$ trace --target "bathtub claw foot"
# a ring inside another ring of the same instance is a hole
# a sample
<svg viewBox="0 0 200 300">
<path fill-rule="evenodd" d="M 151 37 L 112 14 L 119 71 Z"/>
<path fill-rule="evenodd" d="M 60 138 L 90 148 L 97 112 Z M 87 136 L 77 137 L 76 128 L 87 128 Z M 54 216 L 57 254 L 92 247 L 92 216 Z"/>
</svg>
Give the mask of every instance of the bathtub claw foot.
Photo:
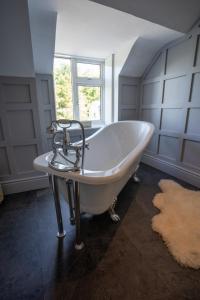
<svg viewBox="0 0 200 300">
<path fill-rule="evenodd" d="M 140 183 L 140 178 L 136 175 L 138 174 L 134 174 L 133 177 L 134 182 L 136 183 Z"/>
<path fill-rule="evenodd" d="M 113 211 L 109 211 L 111 220 L 116 223 L 120 221 L 120 216 L 117 214 L 116 214 L 114 210 Z"/>
<path fill-rule="evenodd" d="M 82 242 L 79 244 L 75 244 L 75 249 L 78 250 L 82 250 L 84 247 L 84 243 Z"/>
<path fill-rule="evenodd" d="M 66 232 L 65 229 L 62 233 L 60 232 L 57 233 L 57 238 L 64 238 L 66 236 Z"/>
<path fill-rule="evenodd" d="M 120 216 L 115 212 L 115 208 L 117 201 L 117 196 L 116 198 L 115 196 L 114 201 L 112 205 L 109 210 L 110 217 L 112 221 L 116 223 L 120 221 Z"/>
</svg>

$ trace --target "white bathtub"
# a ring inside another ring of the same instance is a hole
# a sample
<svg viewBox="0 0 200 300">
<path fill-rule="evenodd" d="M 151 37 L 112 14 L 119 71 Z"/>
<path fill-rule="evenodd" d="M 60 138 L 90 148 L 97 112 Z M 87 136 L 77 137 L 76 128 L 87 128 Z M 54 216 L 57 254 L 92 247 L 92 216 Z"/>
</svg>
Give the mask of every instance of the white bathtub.
<svg viewBox="0 0 200 300">
<path fill-rule="evenodd" d="M 141 121 L 123 121 L 119 122 L 113 123 L 103 128 L 87 139 L 90 149 L 85 151 L 85 158 L 84 169 L 80 172 L 59 172 L 51 169 L 48 165 L 49 156 L 52 156 L 52 153 L 47 153 L 40 156 L 34 160 L 34 166 L 37 170 L 42 171 L 65 178 L 66 180 L 71 179 L 80 183 L 80 207 L 82 212 L 86 212 L 94 214 L 100 214 L 108 210 L 111 206 L 121 190 L 127 182 L 130 177 L 134 174 L 144 151 L 150 141 L 154 131 L 154 126 L 149 123 Z"/>
</svg>

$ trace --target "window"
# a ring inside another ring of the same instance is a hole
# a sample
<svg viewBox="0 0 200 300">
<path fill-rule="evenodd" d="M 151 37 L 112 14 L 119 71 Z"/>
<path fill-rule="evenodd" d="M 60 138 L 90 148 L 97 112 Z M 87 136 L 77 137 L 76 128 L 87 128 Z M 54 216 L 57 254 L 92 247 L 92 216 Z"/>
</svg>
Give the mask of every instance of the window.
<svg viewBox="0 0 200 300">
<path fill-rule="evenodd" d="M 73 109 L 72 92 L 72 88 L 71 67 L 71 63 L 70 59 L 64 59 L 56 58 L 54 62 L 54 75 L 55 85 L 56 107 L 56 114 L 58 119 L 64 118 L 68 119 L 72 119 L 73 117 Z"/>
<path fill-rule="evenodd" d="M 101 74 L 100 65 L 98 64 L 79 63 L 77 63 L 77 73 L 78 77 L 96 78 L 100 79 Z"/>
<path fill-rule="evenodd" d="M 56 97 L 56 112 L 57 118 L 76 119 L 82 121 L 92 121 L 93 124 L 99 124 L 104 122 L 104 113 L 103 109 L 104 105 L 104 63 L 101 61 L 72 58 L 55 57 L 54 64 L 55 95 Z"/>
</svg>

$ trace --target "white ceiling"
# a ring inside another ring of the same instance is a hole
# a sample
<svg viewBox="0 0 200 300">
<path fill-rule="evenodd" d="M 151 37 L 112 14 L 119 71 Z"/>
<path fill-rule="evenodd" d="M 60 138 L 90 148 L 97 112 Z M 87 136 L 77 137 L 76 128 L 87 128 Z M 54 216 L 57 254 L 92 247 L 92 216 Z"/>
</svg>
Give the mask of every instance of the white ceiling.
<svg viewBox="0 0 200 300">
<path fill-rule="evenodd" d="M 194 24 L 200 17 L 200 0 L 90 0 L 128 13 L 167 27 L 176 30 L 186 33 L 189 31 Z"/>
<path fill-rule="evenodd" d="M 104 58 L 115 52 L 122 47 L 124 43 L 138 37 L 148 38 L 149 41 L 159 41 L 159 46 L 162 46 L 172 40 L 180 36 L 180 33 L 134 16 L 96 3 L 86 0 L 57 0 L 57 4 L 55 5 L 55 1 L 50 0 L 46 0 L 42 3 L 46 1 L 56 6 L 58 13 L 57 22 L 55 51 L 58 52 L 81 56 Z"/>
<path fill-rule="evenodd" d="M 28 0 L 29 7 L 30 23 L 34 61 L 36 72 L 43 73 L 52 73 L 54 50 L 58 53 L 96 58 L 106 58 L 113 53 L 118 53 L 128 44 L 132 43 L 133 46 L 121 74 L 125 76 L 141 76 L 157 51 L 167 43 L 181 36 L 181 33 L 153 23 L 123 12 L 91 1 L 85 0 Z M 55 26 L 56 28 L 56 43 L 55 40 Z M 57 27 L 55 22 L 57 14 Z"/>
</svg>

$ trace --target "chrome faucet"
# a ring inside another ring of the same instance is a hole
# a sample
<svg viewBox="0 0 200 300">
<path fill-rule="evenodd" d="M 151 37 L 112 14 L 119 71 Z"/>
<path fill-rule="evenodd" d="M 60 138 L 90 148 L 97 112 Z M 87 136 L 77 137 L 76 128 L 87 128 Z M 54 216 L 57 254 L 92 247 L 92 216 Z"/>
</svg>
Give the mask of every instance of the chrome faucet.
<svg viewBox="0 0 200 300">
<path fill-rule="evenodd" d="M 49 166 L 54 169 L 60 171 L 78 171 L 84 168 L 84 162 L 85 148 L 89 149 L 88 148 L 88 144 L 85 143 L 85 135 L 84 128 L 81 122 L 75 120 L 71 120 L 61 119 L 59 120 L 51 121 L 51 125 L 47 128 L 48 133 L 53 134 L 52 146 L 53 152 L 53 157 L 49 162 Z M 68 129 L 74 124 L 78 124 L 81 129 L 82 137 L 82 141 L 77 142 L 72 144 L 70 140 L 70 135 Z M 61 160 L 56 160 L 60 156 Z"/>
</svg>

